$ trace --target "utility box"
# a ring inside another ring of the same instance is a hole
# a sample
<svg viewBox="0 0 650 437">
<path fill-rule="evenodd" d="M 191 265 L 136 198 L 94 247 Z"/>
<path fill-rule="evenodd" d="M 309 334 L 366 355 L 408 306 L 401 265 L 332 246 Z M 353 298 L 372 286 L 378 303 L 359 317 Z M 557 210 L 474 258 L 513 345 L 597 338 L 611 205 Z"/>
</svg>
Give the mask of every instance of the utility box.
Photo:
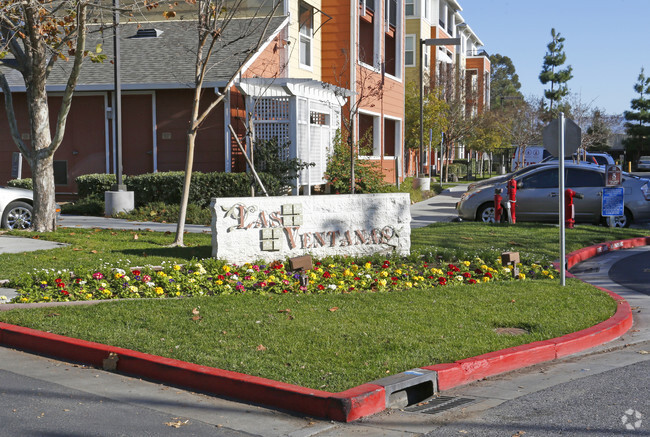
<svg viewBox="0 0 650 437">
<path fill-rule="evenodd" d="M 501 257 L 502 265 L 506 266 L 507 265 L 515 265 L 520 262 L 520 257 L 519 252 L 505 252 L 501 254 Z"/>
</svg>

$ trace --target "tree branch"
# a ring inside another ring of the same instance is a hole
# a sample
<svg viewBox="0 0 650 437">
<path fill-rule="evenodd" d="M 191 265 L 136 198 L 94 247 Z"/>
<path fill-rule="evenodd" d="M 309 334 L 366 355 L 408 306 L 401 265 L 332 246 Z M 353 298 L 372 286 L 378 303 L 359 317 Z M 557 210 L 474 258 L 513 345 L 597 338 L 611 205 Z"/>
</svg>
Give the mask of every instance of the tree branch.
<svg viewBox="0 0 650 437">
<path fill-rule="evenodd" d="M 7 80 L 4 74 L 0 70 L 0 88 L 2 88 L 7 116 L 8 121 L 12 138 L 18 147 L 21 153 L 27 158 L 30 163 L 32 157 L 31 152 L 22 140 L 20 134 L 17 124 L 11 91 Z"/>
</svg>

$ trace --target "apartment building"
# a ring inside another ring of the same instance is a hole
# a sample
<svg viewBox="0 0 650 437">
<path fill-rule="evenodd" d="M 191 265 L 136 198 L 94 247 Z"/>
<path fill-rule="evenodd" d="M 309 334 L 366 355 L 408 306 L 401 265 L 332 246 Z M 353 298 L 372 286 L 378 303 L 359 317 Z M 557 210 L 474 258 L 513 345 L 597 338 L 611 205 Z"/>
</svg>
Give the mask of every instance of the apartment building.
<svg viewBox="0 0 650 437">
<path fill-rule="evenodd" d="M 466 116 L 473 117 L 489 108 L 490 76 L 490 63 L 488 55 L 482 48 L 483 43 L 461 15 L 462 7 L 457 0 L 405 0 L 406 31 L 405 40 L 405 64 L 407 81 L 420 82 L 420 50 L 422 50 L 422 70 L 425 81 L 430 81 L 427 85 L 434 86 L 449 87 L 449 77 L 463 85 L 452 92 L 462 92 L 466 103 L 465 111 Z M 460 38 L 460 45 L 423 45 L 420 41 L 430 39 L 447 39 L 450 38 Z M 453 157 L 464 158 L 466 151 L 462 144 L 455 144 Z M 437 153 L 428 158 L 433 162 L 437 162 Z"/>
</svg>

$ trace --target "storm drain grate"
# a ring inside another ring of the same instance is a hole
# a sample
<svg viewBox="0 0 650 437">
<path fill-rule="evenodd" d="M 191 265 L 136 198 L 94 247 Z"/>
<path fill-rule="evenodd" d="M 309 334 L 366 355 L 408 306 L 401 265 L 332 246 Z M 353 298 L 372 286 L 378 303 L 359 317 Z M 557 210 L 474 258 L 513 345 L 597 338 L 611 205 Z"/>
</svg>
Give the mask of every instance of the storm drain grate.
<svg viewBox="0 0 650 437">
<path fill-rule="evenodd" d="M 459 406 L 474 402 L 476 399 L 459 397 L 441 396 L 440 397 L 434 398 L 428 401 L 417 404 L 404 408 L 404 411 L 424 413 L 427 414 L 437 414 Z"/>
</svg>

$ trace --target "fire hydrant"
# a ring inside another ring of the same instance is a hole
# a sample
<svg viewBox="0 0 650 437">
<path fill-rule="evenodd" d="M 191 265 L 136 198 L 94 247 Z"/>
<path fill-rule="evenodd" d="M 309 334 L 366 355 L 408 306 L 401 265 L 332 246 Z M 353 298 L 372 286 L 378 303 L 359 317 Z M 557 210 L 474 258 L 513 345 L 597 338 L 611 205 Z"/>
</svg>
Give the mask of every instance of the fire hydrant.
<svg viewBox="0 0 650 437">
<path fill-rule="evenodd" d="M 565 189 L 565 228 L 569 229 L 573 229 L 575 224 L 575 213 L 574 198 L 583 199 L 584 195 L 576 192 L 570 189 Z"/>
<path fill-rule="evenodd" d="M 507 184 L 508 196 L 508 202 L 510 217 L 510 222 L 515 225 L 516 222 L 516 193 L 517 187 L 515 179 L 510 179 Z"/>
<path fill-rule="evenodd" d="M 494 203 L 494 219 L 495 223 L 499 223 L 501 220 L 501 216 L 503 212 L 503 209 L 501 204 L 502 200 L 502 198 L 501 194 L 503 190 L 499 188 L 497 188 L 496 190 L 495 188 Z"/>
</svg>

